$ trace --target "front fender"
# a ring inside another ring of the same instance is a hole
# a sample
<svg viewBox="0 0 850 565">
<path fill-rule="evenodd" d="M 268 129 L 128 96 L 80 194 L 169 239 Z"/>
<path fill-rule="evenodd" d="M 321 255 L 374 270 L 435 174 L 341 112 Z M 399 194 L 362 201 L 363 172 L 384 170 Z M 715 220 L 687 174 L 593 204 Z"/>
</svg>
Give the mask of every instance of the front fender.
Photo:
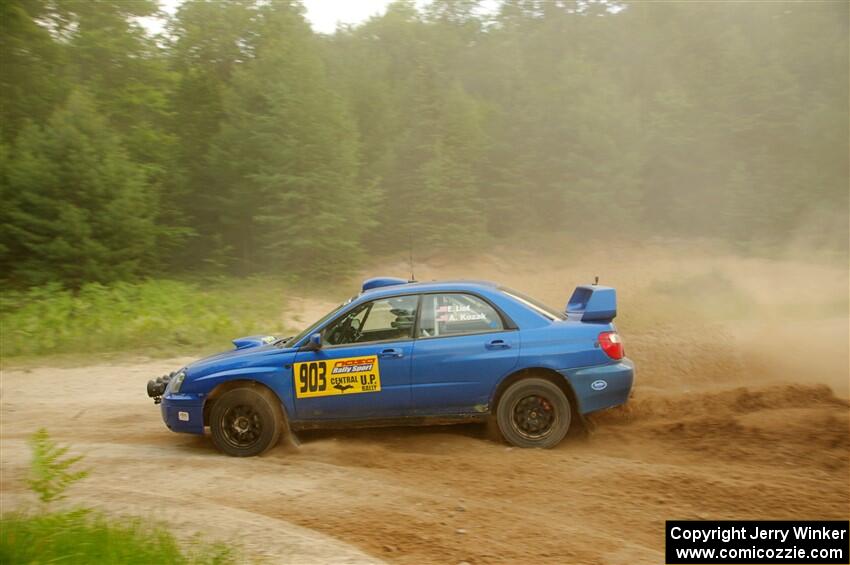
<svg viewBox="0 0 850 565">
<path fill-rule="evenodd" d="M 186 384 L 185 392 L 190 393 L 194 392 L 201 394 L 205 397 L 217 387 L 222 384 L 233 381 L 253 381 L 263 384 L 274 392 L 280 400 L 286 414 L 294 414 L 294 407 L 292 389 L 291 370 L 278 366 L 261 366 L 259 367 L 245 367 L 220 371 L 199 377 Z"/>
</svg>

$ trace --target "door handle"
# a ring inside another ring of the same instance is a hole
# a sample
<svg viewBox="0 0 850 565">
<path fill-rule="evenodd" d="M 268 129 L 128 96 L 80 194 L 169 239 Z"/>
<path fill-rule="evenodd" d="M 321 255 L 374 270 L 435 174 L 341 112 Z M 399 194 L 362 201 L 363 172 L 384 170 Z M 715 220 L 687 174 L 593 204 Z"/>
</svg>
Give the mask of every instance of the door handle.
<svg viewBox="0 0 850 565">
<path fill-rule="evenodd" d="M 488 349 L 507 349 L 512 346 L 503 339 L 494 339 L 486 344 L 485 347 Z"/>
<path fill-rule="evenodd" d="M 399 358 L 403 357 L 403 351 L 398 348 L 389 348 L 391 349 L 386 349 L 380 352 L 379 355 L 380 358 Z"/>
</svg>

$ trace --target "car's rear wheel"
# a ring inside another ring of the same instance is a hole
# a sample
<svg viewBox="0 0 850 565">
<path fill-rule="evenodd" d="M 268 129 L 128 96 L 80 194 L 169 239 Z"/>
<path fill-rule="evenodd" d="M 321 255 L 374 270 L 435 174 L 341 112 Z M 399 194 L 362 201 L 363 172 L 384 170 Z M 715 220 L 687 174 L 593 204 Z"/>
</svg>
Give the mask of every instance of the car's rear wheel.
<svg viewBox="0 0 850 565">
<path fill-rule="evenodd" d="M 548 380 L 540 378 L 526 378 L 510 385 L 501 397 L 496 408 L 496 420 L 502 436 L 511 444 L 520 447 L 551 448 L 558 444 L 569 431 L 572 414 L 570 403 L 563 391 L 555 384 Z"/>
<path fill-rule="evenodd" d="M 277 444 L 283 424 L 283 415 L 278 401 L 271 392 L 263 388 L 255 387 L 242 387 L 228 391 L 216 400 L 211 409 L 209 421 L 212 439 L 217 448 L 228 455 L 241 457 L 259 455 Z"/>
</svg>

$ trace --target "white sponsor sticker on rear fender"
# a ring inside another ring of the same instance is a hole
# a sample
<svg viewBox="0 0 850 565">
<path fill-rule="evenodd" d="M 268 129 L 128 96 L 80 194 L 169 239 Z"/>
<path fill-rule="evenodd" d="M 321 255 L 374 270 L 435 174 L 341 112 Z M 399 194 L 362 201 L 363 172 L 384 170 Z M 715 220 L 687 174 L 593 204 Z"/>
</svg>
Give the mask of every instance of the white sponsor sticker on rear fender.
<svg viewBox="0 0 850 565">
<path fill-rule="evenodd" d="M 603 380 L 600 379 L 595 381 L 590 385 L 593 390 L 598 391 L 604 390 L 608 385 L 607 381 Z"/>
</svg>

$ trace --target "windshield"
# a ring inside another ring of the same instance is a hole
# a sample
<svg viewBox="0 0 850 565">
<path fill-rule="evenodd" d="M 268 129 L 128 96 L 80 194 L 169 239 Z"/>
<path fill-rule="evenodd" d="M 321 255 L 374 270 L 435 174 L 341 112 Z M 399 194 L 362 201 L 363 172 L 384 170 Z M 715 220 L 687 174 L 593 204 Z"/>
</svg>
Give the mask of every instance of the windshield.
<svg viewBox="0 0 850 565">
<path fill-rule="evenodd" d="M 565 320 L 567 315 L 563 312 L 560 312 L 542 303 L 537 300 L 512 289 L 501 286 L 500 290 L 509 296 L 529 307 L 550 320 Z"/>
<path fill-rule="evenodd" d="M 335 316 L 344 308 L 352 302 L 357 296 L 353 296 L 335 308 L 319 320 L 301 332 L 284 342 L 286 344 L 294 345 L 308 335 L 312 334 L 317 329 Z"/>
</svg>

